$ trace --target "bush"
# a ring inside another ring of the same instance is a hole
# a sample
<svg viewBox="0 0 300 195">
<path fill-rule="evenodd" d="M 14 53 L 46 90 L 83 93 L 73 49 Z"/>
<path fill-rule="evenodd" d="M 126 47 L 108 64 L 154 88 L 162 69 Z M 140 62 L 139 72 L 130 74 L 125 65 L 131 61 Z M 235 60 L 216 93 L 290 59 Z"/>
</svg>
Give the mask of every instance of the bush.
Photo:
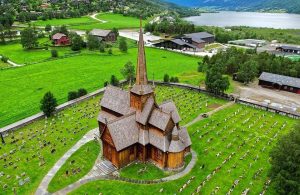
<svg viewBox="0 0 300 195">
<path fill-rule="evenodd" d="M 57 58 L 58 56 L 58 51 L 56 50 L 51 50 L 51 55 L 53 58 Z"/>
<path fill-rule="evenodd" d="M 100 53 L 104 53 L 105 51 L 105 47 L 103 43 L 102 42 L 99 46 L 99 49 Z"/>
<path fill-rule="evenodd" d="M 47 117 L 51 116 L 54 112 L 56 108 L 57 104 L 56 98 L 55 98 L 53 94 L 50 91 L 46 93 L 41 101 L 41 106 L 40 108 L 44 113 Z"/>
<path fill-rule="evenodd" d="M 171 77 L 170 82 L 176 83 L 180 82 L 179 81 L 178 77 Z"/>
<path fill-rule="evenodd" d="M 8 63 L 6 62 L 10 59 L 8 57 L 4 56 L 2 56 L 1 61 L 3 61 L 4 63 Z"/>
<path fill-rule="evenodd" d="M 78 90 L 78 97 L 79 97 L 83 96 L 87 94 L 87 90 L 83 88 L 82 88 Z"/>
<path fill-rule="evenodd" d="M 122 37 L 120 40 L 119 45 L 119 50 L 123 52 L 127 52 L 128 48 L 127 44 L 126 39 Z"/>
<path fill-rule="evenodd" d="M 73 100 L 79 97 L 77 92 L 76 91 L 72 91 L 68 93 L 68 101 Z"/>
<path fill-rule="evenodd" d="M 104 83 L 104 87 L 107 87 L 109 83 L 110 82 L 106 81 Z"/>
<path fill-rule="evenodd" d="M 168 74 L 165 74 L 163 80 L 165 82 L 170 82 L 170 78 Z"/>
<path fill-rule="evenodd" d="M 48 32 L 50 32 L 52 30 L 52 26 L 49 24 L 48 23 L 45 27 L 45 31 Z"/>
<path fill-rule="evenodd" d="M 110 84 L 114 86 L 118 86 L 119 85 L 119 81 L 115 75 L 112 75 L 111 78 Z"/>
<path fill-rule="evenodd" d="M 111 55 L 112 53 L 112 49 L 111 48 L 108 50 L 108 54 L 110 54 Z"/>
</svg>

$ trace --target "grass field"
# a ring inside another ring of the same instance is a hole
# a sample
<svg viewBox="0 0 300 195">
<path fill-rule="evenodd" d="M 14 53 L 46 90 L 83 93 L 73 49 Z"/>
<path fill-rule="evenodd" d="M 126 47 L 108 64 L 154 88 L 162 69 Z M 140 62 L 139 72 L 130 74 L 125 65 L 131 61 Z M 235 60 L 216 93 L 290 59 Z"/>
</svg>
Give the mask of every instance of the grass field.
<svg viewBox="0 0 300 195">
<path fill-rule="evenodd" d="M 5 138 L 6 145 L 0 145 L 0 175 L 5 174 L 0 179 L 0 186 L 6 186 L 0 194 L 13 194 L 12 188 L 16 187 L 17 194 L 33 194 L 44 176 L 64 153 L 72 146 L 87 132 L 97 126 L 97 116 L 99 112 L 99 101 L 101 96 L 96 97 L 64 110 L 54 117 L 39 120 L 22 128 Z M 158 103 L 168 99 L 173 99 L 178 107 L 183 120 L 182 124 L 193 119 L 193 118 L 201 113 L 214 109 L 213 105 L 225 103 L 223 100 L 212 98 L 204 94 L 199 94 L 194 91 L 177 88 L 162 87 L 157 86 L 155 90 Z M 94 152 L 85 156 L 81 154 L 85 152 L 84 148 L 72 156 L 64 167 L 58 173 L 58 175 L 65 173 L 65 167 L 73 167 L 68 163 L 75 158 L 75 166 L 87 167 L 81 171 L 86 172 L 96 157 Z M 65 185 L 79 177 L 81 175 L 75 175 L 60 182 L 57 176 L 50 190 L 55 190 Z M 22 186 L 19 185 L 20 180 L 24 181 L 28 176 L 30 181 Z M 202 105 L 208 102 L 208 105 Z"/>
<path fill-rule="evenodd" d="M 139 26 L 139 19 L 135 17 L 125 16 L 121 14 L 107 13 L 101 13 L 96 16 L 97 18 L 107 22 L 101 22 L 92 18 L 88 16 L 84 16 L 79 18 L 61 19 L 57 19 L 47 20 L 46 21 L 40 20 L 33 22 L 34 25 L 39 26 L 45 26 L 49 24 L 53 26 L 59 26 L 64 25 L 68 26 L 69 29 L 84 30 L 91 30 L 95 28 L 104 29 L 110 29 L 114 28 L 121 29 L 138 28 Z M 143 23 L 145 24 L 145 19 Z"/>
<path fill-rule="evenodd" d="M 269 160 L 269 152 L 279 136 L 286 133 L 292 129 L 296 121 L 289 118 L 239 105 L 234 106 L 218 112 L 210 118 L 200 121 L 188 129 L 192 139 L 192 149 L 198 154 L 198 160 L 195 166 L 189 174 L 181 179 L 161 184 L 141 185 L 115 181 L 96 181 L 87 183 L 70 194 L 83 194 L 87 192 L 90 194 L 97 194 L 101 193 L 106 194 L 146 194 L 157 194 L 163 188 L 162 194 L 175 194 L 179 193 L 182 186 L 186 185 L 181 194 L 191 194 L 197 191 L 201 194 L 226 194 L 232 189 L 231 194 L 241 194 L 245 189 L 249 188 L 251 194 L 258 194 L 264 190 L 267 179 L 267 174 L 270 167 Z M 266 194 L 274 194 L 273 190 L 269 188 Z"/>
<path fill-rule="evenodd" d="M 96 52 L 73 57 L 40 63 L 17 68 L 0 71 L 0 88 L 2 92 L 0 95 L 0 127 L 1 127 L 36 113 L 39 112 L 40 100 L 47 91 L 52 91 L 57 99 L 59 104 L 67 101 L 67 93 L 72 90 L 76 90 L 79 88 L 85 88 L 90 92 L 103 87 L 104 81 L 109 81 L 111 75 L 114 74 L 120 79 L 122 79 L 120 71 L 124 64 L 129 61 L 136 62 L 137 48 L 128 49 L 128 53 L 116 53 L 112 55 L 106 54 L 101 54 Z M 155 79 L 162 80 L 164 73 L 175 76 L 180 73 L 195 70 L 197 69 L 197 62 L 201 59 L 166 51 L 156 50 L 158 49 L 147 48 L 146 51 L 148 67 L 148 76 L 152 79 L 153 72 Z"/>
<path fill-rule="evenodd" d="M 96 141 L 91 141 L 84 145 L 71 156 L 61 168 L 50 182 L 48 189 L 49 192 L 55 192 L 75 182 L 87 174 L 92 168 L 100 152 L 100 146 L 98 142 Z"/>
<path fill-rule="evenodd" d="M 4 62 L 0 60 L 0 69 L 7 68 L 11 66 L 7 63 L 4 63 Z"/>
</svg>

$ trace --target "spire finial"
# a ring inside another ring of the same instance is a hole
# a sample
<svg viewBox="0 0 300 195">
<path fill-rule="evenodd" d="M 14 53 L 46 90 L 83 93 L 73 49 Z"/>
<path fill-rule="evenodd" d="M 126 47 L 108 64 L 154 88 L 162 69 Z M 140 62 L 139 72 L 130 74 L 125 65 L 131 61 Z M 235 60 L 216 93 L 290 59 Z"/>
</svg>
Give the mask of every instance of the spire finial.
<svg viewBox="0 0 300 195">
<path fill-rule="evenodd" d="M 138 51 L 137 67 L 136 76 L 136 84 L 139 85 L 147 85 L 148 83 L 147 76 L 146 61 L 145 54 L 144 43 L 143 34 L 142 21 L 142 17 L 140 17 L 140 30 L 139 34 Z"/>
</svg>

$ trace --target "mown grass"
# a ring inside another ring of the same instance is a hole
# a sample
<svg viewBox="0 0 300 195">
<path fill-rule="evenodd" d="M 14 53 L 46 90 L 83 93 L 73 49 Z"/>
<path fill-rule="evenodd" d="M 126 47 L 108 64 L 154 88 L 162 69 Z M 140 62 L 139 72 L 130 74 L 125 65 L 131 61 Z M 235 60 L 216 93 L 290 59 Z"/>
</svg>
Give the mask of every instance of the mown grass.
<svg viewBox="0 0 300 195">
<path fill-rule="evenodd" d="M 96 23 L 99 22 L 93 19 L 88 16 L 81 16 L 83 17 L 75 18 L 59 19 L 43 20 L 33 21 L 32 24 L 36 26 L 45 26 L 49 24 L 52 26 L 58 26 L 65 25 L 69 26 L 70 25 L 87 24 L 91 23 L 92 24 L 96 22 Z"/>
<path fill-rule="evenodd" d="M 113 51 L 113 55 L 106 54 L 101 54 L 97 52 L 93 53 L 88 53 L 73 57 L 40 63 L 12 69 L 4 70 L 0 71 L 0 88 L 2 92 L 0 95 L 0 127 L 1 127 L 36 113 L 39 112 L 40 100 L 47 91 L 52 91 L 57 99 L 59 104 L 67 101 L 67 92 L 80 88 L 84 88 L 91 92 L 102 87 L 105 81 L 109 81 L 112 74 L 116 75 L 119 79 L 123 79 L 119 70 L 129 61 L 136 62 L 137 48 L 130 48 L 127 53 L 121 53 L 117 49 Z M 164 74 L 175 75 L 184 72 L 197 69 L 197 63 L 200 59 L 166 51 L 163 51 L 151 48 L 147 48 L 146 50 L 149 79 L 154 74 L 154 79 L 162 80 Z"/>
<path fill-rule="evenodd" d="M 291 130 L 297 121 L 283 116 L 262 111 L 239 105 L 234 106 L 218 112 L 210 118 L 202 120 L 188 129 L 190 133 L 193 143 L 192 148 L 198 154 L 198 160 L 195 166 L 188 175 L 180 179 L 166 183 L 149 185 L 141 185 L 116 181 L 94 181 L 84 185 L 72 192 L 71 194 L 83 194 L 87 192 L 90 194 L 97 194 L 101 193 L 106 194 L 157 194 L 163 188 L 162 194 L 175 194 L 179 193 L 180 188 L 185 184 L 194 176 L 196 178 L 190 182 L 181 194 L 192 194 L 203 181 L 206 181 L 204 185 L 200 190 L 200 194 L 209 194 L 213 193 L 226 194 L 231 188 L 235 180 L 239 180 L 238 184 L 233 190 L 232 194 L 241 194 L 246 188 L 250 189 L 251 194 L 258 194 L 263 191 L 264 183 L 268 180 L 267 175 L 270 168 L 269 159 L 269 152 L 276 142 L 277 138 Z M 214 171 L 217 167 L 223 165 L 221 169 L 214 174 L 207 182 L 206 177 Z M 222 165 L 223 161 L 232 153 L 232 158 Z M 259 169 L 263 169 L 261 173 L 254 177 Z M 267 194 L 272 194 L 273 190 L 268 188 Z M 247 156 L 243 157 L 247 152 Z M 220 152 L 220 156 L 216 155 Z"/>
<path fill-rule="evenodd" d="M 0 144 L 0 166 L 4 176 L 0 177 L 0 187 L 7 185 L 7 188 L 3 189 L 0 194 L 13 194 L 12 188 L 16 188 L 17 194 L 33 194 L 37 188 L 42 179 L 60 158 L 85 134 L 90 130 L 97 127 L 97 116 L 100 110 L 99 103 L 101 96 L 96 97 L 85 101 L 60 112 L 56 116 L 46 119 L 41 119 L 19 129 L 14 133 L 9 134 L 5 139 L 6 145 Z M 155 90 L 157 99 L 159 104 L 168 99 L 174 99 L 183 120 L 182 124 L 193 119 L 193 117 L 213 108 L 203 106 L 200 109 L 200 101 L 207 102 L 203 99 L 211 98 L 204 94 L 199 94 L 194 91 L 178 88 L 174 88 L 157 86 Z M 72 156 L 59 172 L 55 180 L 53 186 L 49 189 L 54 191 L 59 188 L 69 184 L 79 178 L 91 168 L 89 168 L 96 158 L 96 151 L 89 151 L 89 155 L 84 155 L 84 148 L 80 151 Z M 68 163 L 75 159 L 74 167 L 78 166 L 82 167 L 82 173 L 67 178 L 63 175 L 66 169 L 71 170 L 73 166 Z M 30 182 L 20 186 L 18 181 L 23 180 L 29 176 Z M 223 100 L 213 99 L 208 101 L 208 106 Z M 44 159 L 45 164 L 41 166 L 38 164 Z M 12 155 L 9 153 L 15 150 Z M 55 148 L 55 152 L 50 152 Z M 25 172 L 25 176 L 20 175 Z M 4 168 L 5 164 L 8 167 Z"/>
<path fill-rule="evenodd" d="M 53 178 L 50 183 L 48 187 L 48 191 L 52 193 L 57 191 L 75 182 L 87 174 L 92 168 L 100 152 L 100 146 L 98 142 L 94 140 L 93 140 L 84 145 L 71 156 L 59 170 Z"/>
<path fill-rule="evenodd" d="M 4 62 L 0 60 L 0 69 L 7 68 L 11 66 L 7 63 L 4 63 Z"/>
</svg>

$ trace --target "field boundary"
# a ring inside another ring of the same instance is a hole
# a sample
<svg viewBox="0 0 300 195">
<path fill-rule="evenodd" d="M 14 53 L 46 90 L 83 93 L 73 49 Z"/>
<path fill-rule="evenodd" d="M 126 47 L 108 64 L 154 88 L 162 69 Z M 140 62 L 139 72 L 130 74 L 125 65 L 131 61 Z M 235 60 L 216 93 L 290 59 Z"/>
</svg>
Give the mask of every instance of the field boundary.
<svg viewBox="0 0 300 195">
<path fill-rule="evenodd" d="M 212 96 L 230 101 L 256 108 L 275 113 L 292 118 L 296 119 L 300 119 L 300 113 L 294 112 L 290 112 L 283 110 L 251 100 L 247 99 L 240 98 L 236 98 L 231 95 L 226 94 L 218 95 L 211 93 L 206 90 L 199 87 L 187 84 L 179 83 L 168 83 L 160 81 L 154 81 L 155 84 L 163 86 L 177 87 L 192 90 L 199 92 L 201 92 Z M 36 114 L 16 122 L 6 126 L 0 129 L 0 135 L 1 133 L 4 137 L 5 136 L 7 132 L 15 130 L 33 122 L 41 118 L 45 117 L 44 112 L 40 112 Z M 73 105 L 94 97 L 105 92 L 105 87 L 78 98 L 67 102 L 60 105 L 56 107 L 56 112 L 58 112 L 67 108 Z M 119 83 L 124 84 L 128 82 L 129 81 L 123 80 Z M 153 83 L 153 81 L 149 81 L 149 83 Z"/>
</svg>

